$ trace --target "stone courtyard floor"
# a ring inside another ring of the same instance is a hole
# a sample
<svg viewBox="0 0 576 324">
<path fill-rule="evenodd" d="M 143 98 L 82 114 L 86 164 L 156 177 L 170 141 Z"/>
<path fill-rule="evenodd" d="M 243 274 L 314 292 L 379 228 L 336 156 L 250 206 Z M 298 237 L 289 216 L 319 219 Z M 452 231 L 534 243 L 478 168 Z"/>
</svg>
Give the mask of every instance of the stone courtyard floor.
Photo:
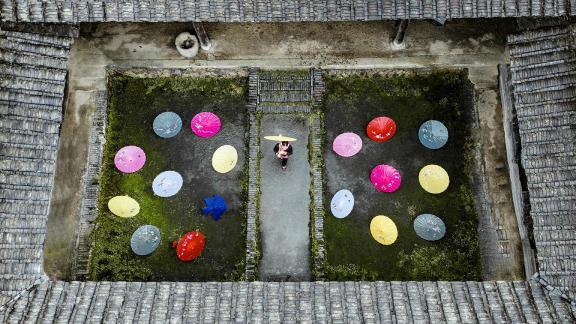
<svg viewBox="0 0 576 324">
<path fill-rule="evenodd" d="M 70 279 L 70 259 L 82 194 L 81 176 L 85 170 L 88 142 L 88 129 L 94 114 L 94 100 L 96 91 L 106 90 L 106 67 L 146 70 L 152 68 L 178 74 L 178 69 L 203 68 L 223 68 L 238 69 L 249 67 L 306 69 L 313 66 L 328 69 L 406 69 L 427 67 L 468 69 L 468 77 L 474 85 L 478 126 L 472 133 L 478 135 L 478 162 L 483 165 L 486 179 L 483 209 L 479 211 L 479 233 L 483 280 L 522 278 L 522 259 L 505 164 L 506 155 L 497 97 L 497 64 L 505 62 L 503 36 L 507 27 L 506 23 L 472 25 L 468 23 L 452 22 L 445 27 L 436 27 L 424 22 L 411 24 L 407 33 L 407 50 L 399 52 L 392 51 L 388 44 L 395 27 L 390 23 L 375 23 L 255 24 L 207 24 L 206 28 L 214 43 L 211 52 L 201 52 L 197 60 L 183 60 L 172 47 L 175 35 L 192 27 L 185 24 L 119 24 L 82 25 L 80 36 L 72 47 L 70 65 L 68 94 L 47 236 L 45 266 L 47 272 L 54 278 Z M 274 226 L 260 223 L 262 231 L 262 250 L 268 249 L 267 240 L 280 238 L 267 231 Z M 264 274 L 270 269 L 269 279 L 276 280 L 285 279 L 273 275 L 274 271 L 266 254 L 262 256 L 260 267 Z M 310 278 L 305 269 L 297 280 L 306 280 Z M 303 258 L 293 264 L 305 264 L 308 256 L 299 255 Z M 263 193 L 261 208 L 270 202 Z M 274 170 L 262 166 L 262 176 Z M 67 230 L 61 232 L 59 224 L 67 224 Z M 303 234 L 301 223 L 293 228 Z M 295 167 L 305 162 L 294 158 Z M 261 186 L 276 186 L 273 182 L 267 184 L 263 182 Z M 302 192 L 308 197 L 308 189 L 303 187 Z M 305 176 L 294 180 L 306 182 Z M 269 130 L 267 124 L 263 122 L 263 130 Z M 271 191 L 267 191 L 272 199 L 276 196 Z M 282 226 L 294 226 L 289 221 Z M 286 263 L 271 262 L 276 266 Z M 267 162 L 265 154 L 261 164 Z M 268 177 L 266 181 L 279 180 Z"/>
<path fill-rule="evenodd" d="M 310 176 L 307 147 L 309 126 L 307 116 L 281 115 L 268 115 L 263 117 L 261 123 L 261 132 L 262 136 L 277 134 L 296 137 L 297 141 L 293 143 L 294 153 L 290 158 L 287 170 L 280 170 L 280 163 L 273 153 L 274 141 L 261 140 L 262 159 L 260 163 L 261 191 L 260 201 L 260 227 L 262 235 L 262 258 L 260 262 L 260 279 L 268 281 L 308 281 L 312 278 L 310 274 L 309 213 L 309 198 Z"/>
</svg>

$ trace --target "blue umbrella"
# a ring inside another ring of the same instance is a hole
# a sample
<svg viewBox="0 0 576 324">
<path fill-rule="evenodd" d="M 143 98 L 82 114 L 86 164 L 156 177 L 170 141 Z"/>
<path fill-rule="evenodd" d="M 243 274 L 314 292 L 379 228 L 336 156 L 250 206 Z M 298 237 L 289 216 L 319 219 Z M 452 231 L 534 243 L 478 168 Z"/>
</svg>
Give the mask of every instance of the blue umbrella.
<svg viewBox="0 0 576 324">
<path fill-rule="evenodd" d="M 181 175 L 177 172 L 173 171 L 164 171 L 155 177 L 153 181 L 152 188 L 155 195 L 162 197 L 169 197 L 175 195 L 181 188 L 183 183 L 183 179 Z"/>
<path fill-rule="evenodd" d="M 154 120 L 153 125 L 153 129 L 156 134 L 160 137 L 165 138 L 170 138 L 176 136 L 180 131 L 182 127 L 182 121 L 178 114 L 171 112 L 163 112 L 157 116 Z"/>
<path fill-rule="evenodd" d="M 429 241 L 435 241 L 443 238 L 446 232 L 446 227 L 443 221 L 438 217 L 432 214 L 420 214 L 414 221 L 414 229 L 417 235 L 422 238 Z"/>
<path fill-rule="evenodd" d="M 442 122 L 435 120 L 428 120 L 421 125 L 419 129 L 418 137 L 422 145 L 430 149 L 438 149 L 442 147 L 447 143 L 449 135 L 446 126 Z"/>
<path fill-rule="evenodd" d="M 204 198 L 204 202 L 206 207 L 202 208 L 203 215 L 209 215 L 211 212 L 213 220 L 219 220 L 223 213 L 227 211 L 227 205 L 225 201 L 220 195 L 214 195 L 211 197 Z"/>
<path fill-rule="evenodd" d="M 138 255 L 142 256 L 150 254 L 156 250 L 160 243 L 160 230 L 156 227 L 152 225 L 143 225 L 136 230 L 133 234 L 131 238 L 131 247 L 133 252 Z"/>
</svg>

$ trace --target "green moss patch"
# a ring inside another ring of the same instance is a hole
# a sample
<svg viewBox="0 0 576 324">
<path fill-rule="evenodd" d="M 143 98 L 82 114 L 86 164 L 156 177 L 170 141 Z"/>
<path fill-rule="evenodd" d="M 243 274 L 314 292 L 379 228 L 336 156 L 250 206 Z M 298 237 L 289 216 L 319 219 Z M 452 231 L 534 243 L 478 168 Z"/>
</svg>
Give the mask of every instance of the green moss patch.
<svg viewBox="0 0 576 324">
<path fill-rule="evenodd" d="M 464 72 L 436 71 L 437 72 L 406 73 L 390 75 L 365 74 L 359 73 L 346 76 L 334 75 L 326 77 L 325 119 L 325 173 L 327 181 L 325 196 L 326 214 L 324 228 L 327 252 L 326 274 L 329 280 L 480 280 L 480 257 L 477 236 L 477 217 L 469 183 L 470 133 L 472 107 L 467 104 L 467 90 L 470 85 Z M 445 168 L 450 176 L 450 186 L 443 194 L 435 195 L 426 192 L 419 186 L 418 173 L 426 164 L 437 164 Z M 430 150 L 421 145 L 418 139 L 418 129 L 423 122 L 430 119 L 440 120 L 447 126 L 450 136 L 447 145 L 438 150 Z M 415 217 L 423 213 L 431 213 L 440 217 L 447 225 L 447 235 L 441 241 L 429 242 L 418 237 L 412 228 Z M 388 164 L 398 169 L 402 176 L 402 186 L 395 193 L 382 193 L 373 188 L 369 178 L 371 169 L 379 164 Z M 371 219 L 377 215 L 389 216 L 396 224 L 400 235 L 392 246 L 383 246 L 372 238 L 369 229 Z M 390 141 L 383 143 L 372 142 L 367 136 L 365 129 L 371 119 L 382 115 L 391 117 L 397 123 L 397 133 Z M 359 154 L 350 158 L 339 157 L 332 150 L 332 140 L 342 132 L 355 132 L 362 137 L 364 146 Z M 346 219 L 337 219 L 330 214 L 329 205 L 332 196 L 340 189 L 351 189 L 356 201 L 353 212 Z"/>
<path fill-rule="evenodd" d="M 242 274 L 245 257 L 245 210 L 243 206 L 246 196 L 245 183 L 246 129 L 246 78 L 202 77 L 176 77 L 138 78 L 115 74 L 109 76 L 109 97 L 108 120 L 101 173 L 97 223 L 92 235 L 93 245 L 89 269 L 89 280 L 102 280 L 206 281 L 215 280 L 239 280 Z M 180 262 L 171 243 L 187 232 L 199 228 L 206 236 L 206 245 L 201 257 L 191 262 Z M 138 227 L 145 224 L 153 224 L 161 229 L 161 243 L 159 248 L 149 256 L 141 257 L 132 253 L 130 246 L 131 235 Z M 147 159 L 144 168 L 134 174 L 123 174 L 115 168 L 113 160 L 117 150 L 126 145 L 137 145 L 145 151 Z M 151 186 L 154 177 L 165 170 L 175 170 L 184 177 L 184 184 L 180 192 L 173 197 L 161 198 L 154 195 Z M 212 138 L 198 138 L 190 128 L 190 121 L 195 114 L 202 111 L 211 111 L 217 114 L 222 122 L 222 131 Z M 163 139 L 155 135 L 152 129 L 152 122 L 157 115 L 165 111 L 177 112 L 183 120 L 183 128 L 177 136 L 169 139 Z M 212 153 L 220 146 L 226 144 L 232 145 L 238 150 L 239 160 L 234 170 L 225 174 L 219 174 L 211 168 Z M 108 200 L 117 195 L 129 195 L 140 203 L 141 211 L 137 216 L 127 219 L 116 217 L 107 208 Z M 201 214 L 202 199 L 217 193 L 227 200 L 229 209 L 218 222 Z"/>
</svg>

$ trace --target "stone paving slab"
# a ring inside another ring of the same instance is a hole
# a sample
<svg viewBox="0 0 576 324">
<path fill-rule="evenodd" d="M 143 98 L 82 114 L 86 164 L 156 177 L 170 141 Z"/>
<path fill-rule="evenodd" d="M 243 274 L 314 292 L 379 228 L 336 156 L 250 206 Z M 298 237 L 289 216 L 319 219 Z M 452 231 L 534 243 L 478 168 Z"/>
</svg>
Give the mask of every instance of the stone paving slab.
<svg viewBox="0 0 576 324">
<path fill-rule="evenodd" d="M 280 162 L 275 156 L 273 150 L 275 143 L 271 141 L 261 140 L 262 159 L 260 163 L 261 181 L 260 226 L 262 241 L 262 258 L 260 264 L 260 279 L 266 281 L 303 281 L 310 280 L 309 223 L 309 205 L 310 169 L 307 150 L 309 126 L 308 118 L 303 116 L 287 114 L 265 115 L 261 121 L 261 136 L 279 134 L 296 137 L 298 139 L 293 145 L 294 152 L 288 162 L 288 167 L 286 171 L 281 171 Z"/>
</svg>

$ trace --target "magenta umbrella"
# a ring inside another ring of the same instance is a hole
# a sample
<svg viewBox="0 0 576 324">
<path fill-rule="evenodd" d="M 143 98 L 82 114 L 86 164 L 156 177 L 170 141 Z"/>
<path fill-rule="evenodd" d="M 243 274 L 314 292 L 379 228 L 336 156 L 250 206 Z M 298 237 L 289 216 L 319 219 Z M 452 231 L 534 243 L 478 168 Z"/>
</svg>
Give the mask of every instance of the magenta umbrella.
<svg viewBox="0 0 576 324">
<path fill-rule="evenodd" d="M 125 146 L 118 151 L 115 156 L 114 161 L 116 168 L 120 171 L 124 173 L 133 173 L 141 169 L 144 165 L 146 160 L 146 156 L 144 152 L 140 147 L 136 146 Z"/>
<path fill-rule="evenodd" d="M 361 150 L 362 146 L 362 141 L 360 137 L 356 134 L 351 132 L 346 132 L 348 133 L 343 133 L 339 135 L 334 139 L 333 144 L 333 149 L 335 153 L 341 156 L 346 157 L 350 157 L 356 154 Z"/>
<path fill-rule="evenodd" d="M 399 172 L 394 168 L 388 165 L 382 164 L 373 168 L 370 177 L 372 183 L 377 190 L 383 192 L 393 192 L 397 190 L 400 186 L 401 182 L 401 176 Z"/>
<path fill-rule="evenodd" d="M 200 112 L 193 117 L 191 121 L 191 127 L 193 131 L 197 136 L 202 137 L 210 137 L 216 135 L 220 130 L 221 126 L 221 122 L 218 116 L 213 113 L 209 112 Z"/>
</svg>

